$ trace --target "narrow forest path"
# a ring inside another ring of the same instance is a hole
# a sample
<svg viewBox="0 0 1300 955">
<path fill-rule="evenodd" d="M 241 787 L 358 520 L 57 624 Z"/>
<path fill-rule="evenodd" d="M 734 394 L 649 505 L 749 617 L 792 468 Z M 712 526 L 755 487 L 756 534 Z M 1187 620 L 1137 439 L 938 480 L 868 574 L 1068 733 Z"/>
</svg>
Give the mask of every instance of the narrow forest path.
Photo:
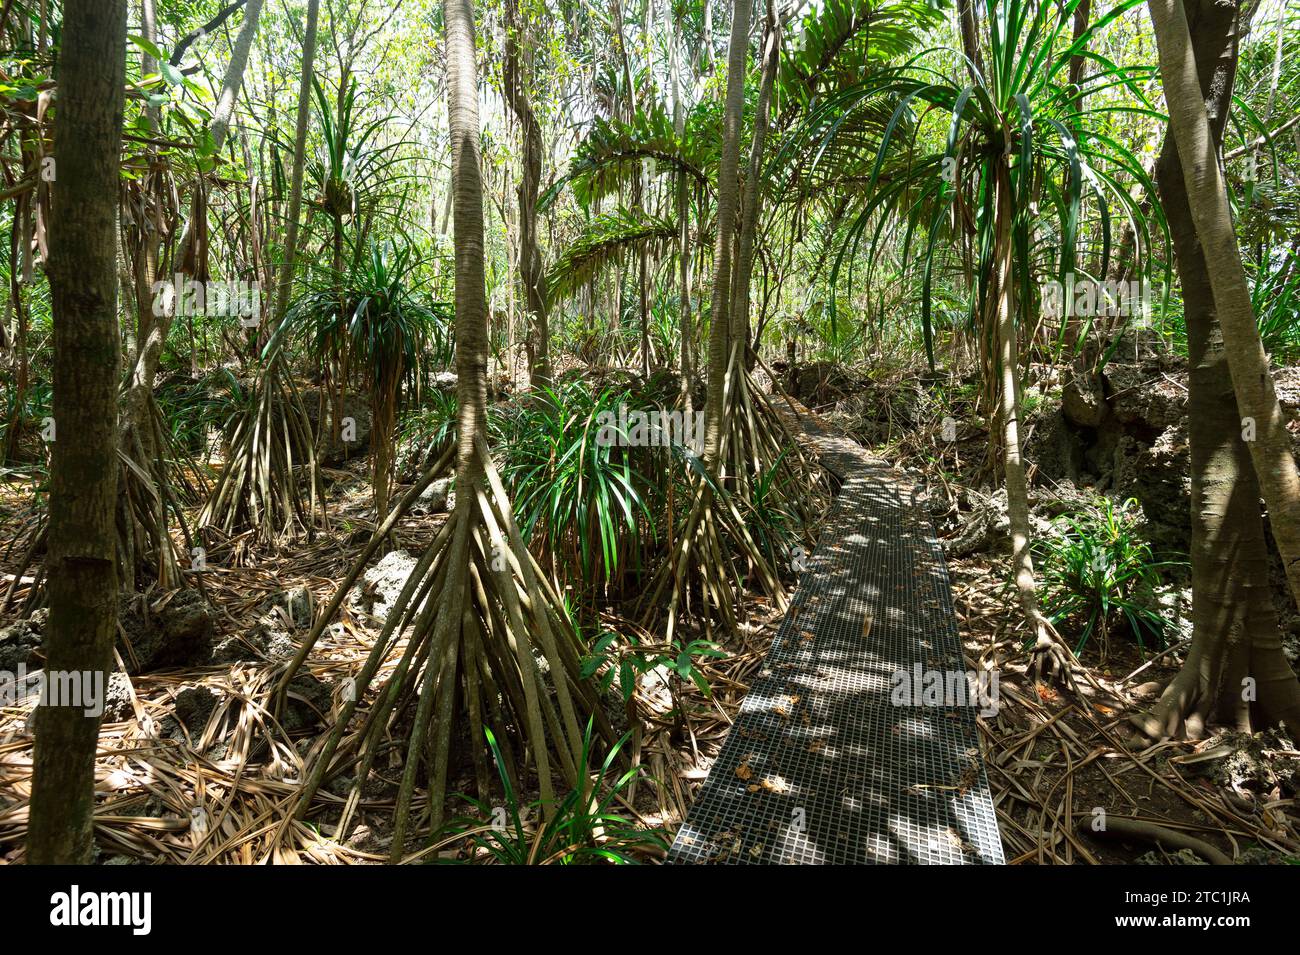
<svg viewBox="0 0 1300 955">
<path fill-rule="evenodd" d="M 767 657 L 669 853 L 670 863 L 779 864 L 910 863 L 1002 864 L 1003 852 L 979 746 L 975 702 L 966 692 L 965 669 L 943 555 L 912 478 L 876 459 L 799 406 L 788 409 L 774 401 L 799 438 L 843 484 Z M 942 699 L 921 693 L 940 678 L 948 692 Z M 900 684 L 913 692 L 909 702 L 898 703 Z"/>
</svg>

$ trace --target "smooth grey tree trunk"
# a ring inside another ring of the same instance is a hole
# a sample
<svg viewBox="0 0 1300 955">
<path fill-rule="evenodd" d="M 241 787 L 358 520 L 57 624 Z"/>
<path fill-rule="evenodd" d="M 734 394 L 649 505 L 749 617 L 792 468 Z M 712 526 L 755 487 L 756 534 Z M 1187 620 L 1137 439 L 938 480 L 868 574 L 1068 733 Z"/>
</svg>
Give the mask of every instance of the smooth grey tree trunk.
<svg viewBox="0 0 1300 955">
<path fill-rule="evenodd" d="M 1166 138 L 1157 167 L 1158 186 L 1175 250 L 1184 304 L 1189 356 L 1188 428 L 1191 464 L 1191 557 L 1193 601 L 1193 639 L 1187 660 L 1152 711 L 1135 722 L 1152 737 L 1201 736 L 1209 723 L 1227 724 L 1243 731 L 1284 720 L 1291 726 L 1300 724 L 1300 685 L 1283 654 L 1278 623 L 1272 603 L 1267 546 L 1259 505 L 1260 489 L 1246 444 L 1242 439 L 1239 414 L 1222 340 L 1205 258 L 1193 222 L 1182 168 L 1174 141 Z M 1240 4 L 1194 0 L 1186 7 L 1199 80 L 1216 149 L 1221 150 L 1236 69 L 1239 38 L 1245 31 Z"/>
<path fill-rule="evenodd" d="M 311 94 L 320 0 L 309 0 L 306 20 L 302 71 L 298 99 L 293 166 L 291 177 L 290 198 L 283 262 L 278 284 L 274 322 L 282 321 L 289 304 L 300 226 L 306 143 L 311 107 Z"/>
<path fill-rule="evenodd" d="M 743 199 L 737 252 L 736 287 L 733 292 L 733 309 L 729 320 L 732 351 L 741 350 L 736 359 L 739 367 L 747 360 L 746 352 L 750 339 L 750 309 L 753 262 L 758 220 L 762 197 L 761 178 L 767 136 L 770 124 L 771 104 L 780 57 L 782 23 L 776 12 L 774 0 L 769 0 L 761 59 L 761 79 Z"/>
<path fill-rule="evenodd" d="M 1183 0 L 1150 0 L 1170 127 L 1178 149 L 1190 208 L 1205 260 L 1244 433 L 1293 596 L 1300 602 L 1300 473 L 1291 449 L 1291 438 L 1275 392 L 1270 367 L 1258 331 L 1231 216 L 1226 187 L 1200 86 Z"/>
</svg>

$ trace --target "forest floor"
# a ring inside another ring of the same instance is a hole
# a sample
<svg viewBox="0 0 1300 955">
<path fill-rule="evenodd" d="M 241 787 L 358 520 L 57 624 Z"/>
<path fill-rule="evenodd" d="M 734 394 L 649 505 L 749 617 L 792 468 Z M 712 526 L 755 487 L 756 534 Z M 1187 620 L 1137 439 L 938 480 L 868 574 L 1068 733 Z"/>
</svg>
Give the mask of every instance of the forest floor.
<svg viewBox="0 0 1300 955">
<path fill-rule="evenodd" d="M 366 782 L 355 829 L 344 844 L 289 816 L 305 762 L 342 705 L 344 685 L 360 669 L 381 624 L 385 589 L 404 579 L 399 556 L 362 584 L 315 648 L 279 717 L 269 703 L 276 673 L 306 633 L 311 608 L 326 603 L 369 537 L 375 523 L 364 464 L 359 460 L 328 471 L 331 527 L 308 542 L 248 560 L 238 539 L 210 552 L 203 586 L 213 608 L 211 661 L 136 675 L 110 691 L 98 774 L 100 863 L 263 861 L 362 864 L 384 861 L 404 750 L 394 745 Z M 1182 661 L 1181 647 L 1155 658 L 1118 639 L 1104 665 L 1086 652 L 1076 687 L 1036 683 L 1013 631 L 1019 616 L 1006 581 L 1005 558 L 995 543 L 948 562 L 968 666 L 994 665 L 1001 672 L 999 713 L 978 721 L 1007 860 L 1014 863 L 1200 862 L 1194 852 L 1167 852 L 1146 837 L 1103 837 L 1095 831 L 1102 815 L 1138 819 L 1200 839 L 1237 861 L 1274 862 L 1300 857 L 1300 752 L 1275 734 L 1218 734 L 1207 740 L 1149 744 L 1128 732 L 1128 719 L 1149 705 Z M 674 832 L 710 766 L 781 619 L 769 601 L 751 596 L 727 657 L 701 664 L 711 695 L 687 684 L 681 692 L 687 718 L 680 732 L 662 674 L 648 673 L 637 682 L 634 751 L 647 773 L 614 807 L 637 825 Z M 961 496 L 952 464 L 921 450 L 942 417 L 934 408 L 900 417 L 887 396 L 910 390 L 911 375 L 849 389 L 820 407 L 874 451 L 914 470 L 940 504 Z M 30 782 L 32 701 L 0 701 L 0 863 L 20 860 Z M 0 486 L 0 524 L 15 541 L 34 520 L 31 482 L 13 478 Z M 406 517 L 397 530 L 398 550 L 417 555 L 446 517 L 436 510 Z M 42 615 L 18 624 L 14 607 L 0 614 L 0 646 L 39 642 Z M 128 629 L 170 620 L 172 595 L 155 594 L 149 607 L 134 607 L 123 623 Z M 317 818 L 328 827 L 348 793 L 345 779 L 319 794 Z M 18 548 L 0 549 L 0 605 L 10 586 Z M 464 858 L 471 854 L 464 839 L 438 847 L 443 858 Z M 472 771 L 466 765 L 448 790 L 473 795 Z M 884 434 L 863 425 L 863 407 L 876 401 L 872 421 L 889 423 Z M 951 514 L 935 516 L 942 533 L 956 534 Z M 29 583 L 18 582 L 17 605 Z M 460 801 L 452 813 L 473 811 Z"/>
</svg>

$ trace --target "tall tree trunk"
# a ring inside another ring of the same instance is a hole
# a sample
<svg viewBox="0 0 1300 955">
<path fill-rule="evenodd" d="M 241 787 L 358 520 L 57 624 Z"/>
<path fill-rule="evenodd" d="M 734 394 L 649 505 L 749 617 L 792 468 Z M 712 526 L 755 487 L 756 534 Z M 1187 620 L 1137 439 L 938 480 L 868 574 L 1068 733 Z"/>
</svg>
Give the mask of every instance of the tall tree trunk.
<svg viewBox="0 0 1300 955">
<path fill-rule="evenodd" d="M 972 76 L 985 73 L 978 38 L 978 28 L 972 0 L 958 0 L 957 9 L 957 16 L 963 51 L 966 58 L 966 72 Z"/>
<path fill-rule="evenodd" d="M 215 149 L 219 153 L 224 146 L 253 45 L 259 28 L 264 0 L 248 0 L 244 13 L 244 21 L 233 48 L 215 110 L 209 128 L 214 140 Z"/>
<path fill-rule="evenodd" d="M 472 0 L 445 0 L 444 7 L 447 30 L 448 111 L 451 142 L 455 269 L 455 321 L 459 408 L 457 484 L 467 487 L 482 479 L 482 464 L 475 450 L 475 439 L 485 434 L 487 407 L 487 368 L 489 357 L 488 319 L 485 272 L 485 234 L 483 212 L 483 191 L 480 167 L 480 127 Z M 472 493 L 458 495 L 458 507 L 474 507 Z"/>
<path fill-rule="evenodd" d="M 592 717 L 606 741 L 615 739 L 591 686 L 579 672 L 577 635 L 570 629 L 558 595 L 540 573 L 515 522 L 506 490 L 492 463 L 486 441 L 489 312 L 485 291 L 485 240 L 476 59 L 472 0 L 443 0 L 454 219 L 456 350 L 459 407 L 456 449 L 456 508 L 412 573 L 358 679 L 357 696 L 362 695 L 393 648 L 398 621 L 413 619 L 403 658 L 364 724 L 361 762 L 339 832 L 345 833 L 361 786 L 394 721 L 408 726 L 395 705 L 410 698 L 405 690 L 419 684 L 396 807 L 389 859 L 403 859 L 417 775 L 427 768 L 429 829 L 436 832 L 442 823 L 454 729 L 466 728 L 480 793 L 487 791 L 488 768 L 481 744 L 489 727 L 500 745 L 502 769 L 516 782 L 523 778 L 514 753 L 530 756 L 545 817 L 554 817 L 553 755 L 567 783 L 576 787 L 582 736 L 578 713 Z M 345 705 L 299 796 L 298 815 L 306 814 L 356 710 L 355 698 Z M 281 689 L 369 559 L 370 551 L 359 559 L 282 680 Z M 544 656 L 550 668 L 549 693 L 536 655 Z M 444 467 L 441 460 L 425 474 L 426 484 Z"/>
<path fill-rule="evenodd" d="M 750 0 L 734 0 L 723 123 L 723 138 L 717 186 L 716 229 L 709 343 L 708 388 L 705 415 L 705 467 L 716 468 L 720 454 L 723 423 L 725 382 L 729 353 L 730 286 L 732 271 L 732 245 L 734 240 L 739 192 L 738 172 L 750 13 Z"/>
<path fill-rule="evenodd" d="M 769 0 L 761 61 L 761 76 L 750 156 L 746 176 L 737 253 L 736 287 L 733 292 L 733 309 L 729 321 L 732 352 L 740 351 L 735 357 L 738 367 L 748 360 L 747 353 L 750 341 L 750 323 L 749 318 L 754 250 L 761 199 L 761 174 L 770 119 L 772 95 L 779 63 L 782 23 L 776 12 L 774 0 Z"/>
<path fill-rule="evenodd" d="M 534 321 L 527 342 L 530 381 L 534 387 L 544 387 L 549 383 L 550 375 L 548 311 L 545 293 L 544 268 L 537 238 L 537 205 L 541 179 L 543 145 L 541 128 L 528 98 L 527 83 L 532 75 L 530 51 L 521 52 L 521 34 L 526 28 L 519 15 L 517 0 L 509 0 L 507 7 L 507 24 L 503 73 L 505 97 L 520 123 L 522 143 L 522 175 L 517 188 L 520 227 L 519 264 L 526 303 Z"/>
<path fill-rule="evenodd" d="M 141 0 L 141 35 L 148 43 L 156 45 L 157 41 L 155 0 Z M 142 76 L 159 72 L 160 66 L 152 55 L 147 52 L 142 52 L 141 59 Z M 161 115 L 160 107 L 151 104 L 146 107 L 146 114 L 149 118 L 150 128 L 155 131 L 159 128 Z"/>
<path fill-rule="evenodd" d="M 713 14 L 712 0 L 703 0 L 702 22 L 703 21 L 701 41 L 697 50 L 695 73 L 703 73 L 711 71 L 713 66 L 713 50 L 712 45 L 713 23 Z"/>
<path fill-rule="evenodd" d="M 995 206 L 996 226 L 994 260 L 996 289 L 990 304 L 993 311 L 991 320 L 995 323 L 1001 379 L 1000 415 L 1002 428 L 1005 483 L 1012 550 L 1011 569 L 1026 625 L 1036 642 L 1035 650 L 1040 653 L 1054 652 L 1053 635 L 1039 607 L 1031 553 L 1032 531 L 1030 520 L 1026 471 L 1022 454 L 1019 421 L 1020 397 L 1019 368 L 1014 291 L 1013 204 L 1010 168 L 1010 145 L 1006 154 L 995 161 Z"/>
<path fill-rule="evenodd" d="M 51 463 L 50 519 L 47 562 L 50 615 L 46 640 L 46 675 L 88 675 L 102 695 L 111 672 L 118 603 L 114 514 L 118 486 L 116 405 L 119 365 L 117 314 L 117 222 L 125 76 L 126 0 L 66 0 L 54 145 L 59 184 L 53 195 L 50 276 L 54 322 L 54 415 L 56 431 Z M 87 716 L 86 701 L 49 698 L 37 710 L 33 784 L 27 857 L 32 864 L 89 863 L 93 850 L 94 767 L 100 715 Z"/>
<path fill-rule="evenodd" d="M 678 219 L 678 256 L 680 355 L 681 392 L 684 410 L 689 417 L 693 412 L 693 328 L 691 312 L 691 268 L 693 256 L 690 242 L 688 181 L 686 175 L 679 170 L 675 179 L 675 200 Z M 679 140 L 685 135 L 685 113 L 682 97 L 682 58 L 680 52 L 680 28 L 678 19 L 673 17 L 670 75 L 674 131 Z"/>
<path fill-rule="evenodd" d="M 1268 360 L 1260 339 L 1241 260 L 1219 158 L 1202 94 L 1182 0 L 1149 0 L 1156 36 L 1169 122 L 1180 157 L 1190 209 L 1203 252 L 1224 341 L 1224 347 L 1248 445 L 1293 596 L 1300 602 L 1300 471 L 1292 454 L 1290 434 L 1276 396 Z"/>
<path fill-rule="evenodd" d="M 638 249 L 638 313 L 639 345 L 642 376 L 648 380 L 650 368 L 648 273 L 648 256 L 646 248 Z M 618 39 L 625 91 L 626 121 L 634 122 L 638 109 L 636 87 L 631 70 L 625 33 L 625 23 L 620 0 L 612 0 L 612 10 L 616 35 Z M 643 211 L 646 188 L 645 163 L 639 163 L 638 174 L 632 185 L 632 208 L 639 212 Z"/>
<path fill-rule="evenodd" d="M 1157 165 L 1157 180 L 1176 255 L 1184 305 L 1190 365 L 1188 419 L 1191 466 L 1191 559 L 1193 602 L 1193 641 L 1187 660 L 1154 709 L 1136 720 L 1146 734 L 1159 738 L 1180 733 L 1199 738 L 1210 721 L 1249 730 L 1254 716 L 1262 726 L 1284 720 L 1291 726 L 1300 725 L 1300 686 L 1283 653 L 1270 591 L 1267 547 L 1259 505 L 1260 489 L 1241 430 L 1241 424 L 1222 341 L 1204 254 L 1196 233 L 1176 144 L 1167 136 Z M 1199 80 L 1216 149 L 1220 151 L 1231 100 L 1240 37 L 1246 32 L 1240 5 L 1195 0 L 1186 7 Z"/>
<path fill-rule="evenodd" d="M 441 609 L 433 633 L 397 804 L 391 862 L 401 858 L 410 805 L 425 737 L 432 723 L 435 732 L 433 766 L 430 773 L 431 827 L 441 825 L 456 682 L 457 666 L 474 670 L 479 662 L 461 651 L 473 612 L 470 603 L 470 541 L 480 517 L 486 472 L 480 444 L 486 432 L 489 335 L 484 256 L 485 237 L 480 156 L 480 128 L 473 0 L 444 0 L 448 112 L 451 144 L 451 187 L 454 197 L 455 317 L 458 412 L 456 485 L 457 497 L 447 568 L 438 600 Z M 553 798 L 544 742 L 537 756 L 543 801 Z M 533 729 L 540 720 L 534 696 L 528 696 L 528 717 Z M 471 718 L 479 717 L 471 701 Z"/>
<path fill-rule="evenodd" d="M 288 219 L 282 265 L 278 284 L 274 322 L 282 322 L 289 305 L 300 227 L 306 143 L 311 107 L 312 82 L 317 36 L 319 0 L 309 0 L 307 11 L 303 50 L 302 71 L 299 88 L 293 165 L 291 179 Z"/>
<path fill-rule="evenodd" d="M 1077 42 L 1087 29 L 1090 16 L 1091 0 L 1080 0 L 1074 11 L 1072 42 Z M 1082 52 L 1071 57 L 1069 66 L 1068 79 L 1069 84 L 1077 89 L 1082 81 L 1087 58 Z M 1074 103 L 1076 110 L 1081 107 L 1083 96 L 1081 92 L 1076 92 Z"/>
</svg>

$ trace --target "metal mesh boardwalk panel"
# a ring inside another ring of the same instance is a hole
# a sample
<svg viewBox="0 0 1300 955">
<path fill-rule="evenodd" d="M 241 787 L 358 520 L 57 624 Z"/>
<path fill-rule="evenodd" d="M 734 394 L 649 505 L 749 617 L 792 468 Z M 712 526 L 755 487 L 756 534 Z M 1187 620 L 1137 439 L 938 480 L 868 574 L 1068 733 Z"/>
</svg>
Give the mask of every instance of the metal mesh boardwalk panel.
<svg viewBox="0 0 1300 955">
<path fill-rule="evenodd" d="M 899 472 L 873 465 L 859 445 L 827 434 L 802 415 L 799 425 L 820 450 L 823 464 L 844 479 L 840 493 L 767 657 L 704 784 L 668 855 L 669 863 L 762 864 L 924 863 L 1001 864 L 1004 859 L 980 752 L 973 705 L 948 697 L 924 697 L 935 705 L 898 705 L 890 692 L 908 676 L 906 686 L 919 688 L 928 675 L 948 676 L 950 690 L 962 694 L 967 684 L 955 682 L 964 667 L 945 563 L 928 518 L 912 499 L 915 490 Z"/>
</svg>

